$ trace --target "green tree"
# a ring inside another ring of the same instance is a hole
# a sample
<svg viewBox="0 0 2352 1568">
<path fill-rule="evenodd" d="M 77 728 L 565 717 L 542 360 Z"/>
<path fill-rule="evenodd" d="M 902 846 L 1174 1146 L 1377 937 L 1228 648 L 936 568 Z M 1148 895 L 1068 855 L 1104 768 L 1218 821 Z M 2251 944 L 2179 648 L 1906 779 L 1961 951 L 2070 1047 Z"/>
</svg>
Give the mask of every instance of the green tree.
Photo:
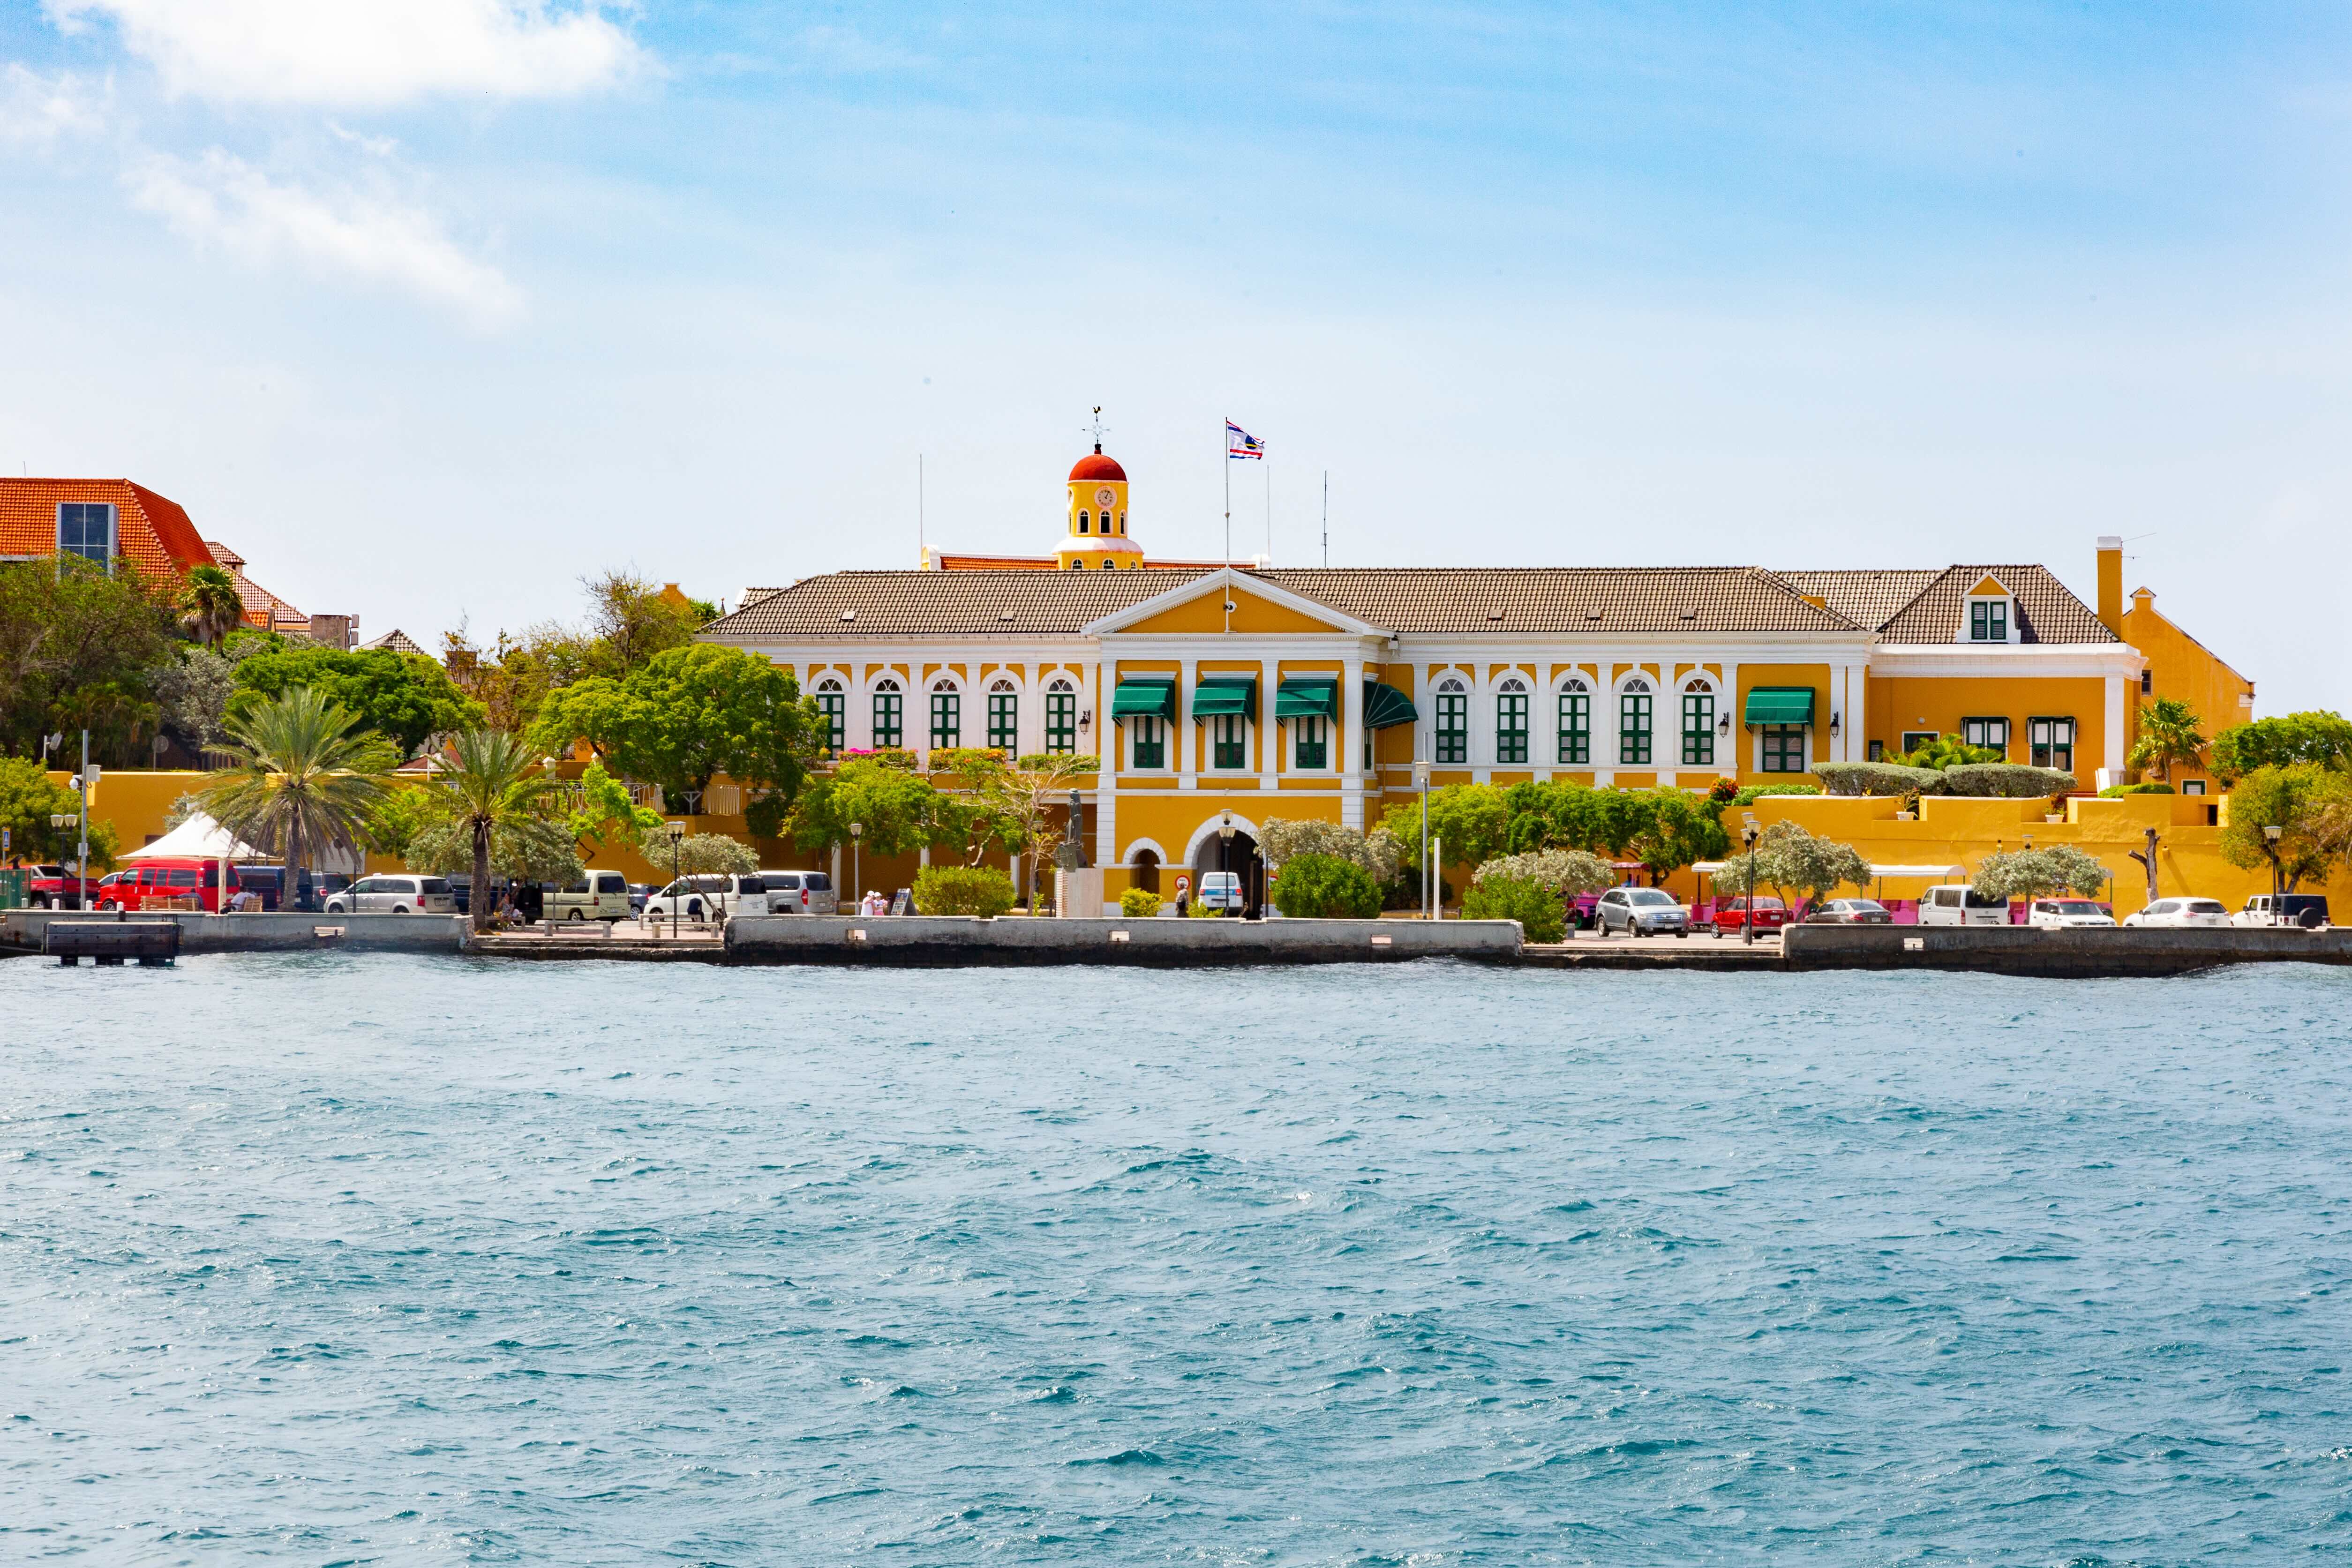
<svg viewBox="0 0 2352 1568">
<path fill-rule="evenodd" d="M 1383 886 L 1396 880 L 1403 862 L 1402 845 L 1385 827 L 1376 827 L 1368 834 L 1327 819 L 1298 820 L 1273 817 L 1262 823 L 1258 842 L 1261 855 L 1268 866 L 1277 870 L 1294 857 L 1308 853 L 1328 855 L 1350 862 L 1363 868 L 1376 883 Z"/>
<path fill-rule="evenodd" d="M 1010 878 L 995 868 L 931 865 L 918 871 L 912 890 L 915 910 L 923 915 L 962 915 L 992 918 L 1007 914 L 1015 904 L 1015 891 Z"/>
<path fill-rule="evenodd" d="M 1799 899 L 1817 899 L 1848 884 L 1862 891 L 1873 873 L 1868 861 L 1851 846 L 1813 833 L 1793 821 L 1781 820 L 1766 825 L 1759 838 L 1756 858 L 1756 881 L 1770 887 L 1793 908 Z M 1745 882 L 1746 856 L 1740 856 L 1737 874 Z"/>
<path fill-rule="evenodd" d="M 2176 698 L 2158 697 L 2139 708 L 2139 735 L 2126 760 L 2133 768 L 2152 769 L 2159 781 L 2168 781 L 2173 765 L 2195 763 L 2208 742 L 2199 729 L 2200 718 L 2186 702 Z"/>
<path fill-rule="evenodd" d="M 158 721 L 163 730 L 193 752 L 211 748 L 225 733 L 229 703 L 236 691 L 235 677 L 236 661 L 211 648 L 189 644 L 180 647 L 175 659 L 156 668 L 150 675 L 150 685 L 159 707 Z"/>
<path fill-rule="evenodd" d="M 951 826 L 944 825 L 937 841 L 961 841 L 969 845 L 970 862 L 976 866 L 991 847 L 1010 854 L 1028 854 L 1025 881 L 1033 910 L 1035 906 L 1035 868 L 1050 832 L 1054 811 L 1061 810 L 1066 823 L 1068 796 L 1087 774 L 1098 770 L 1099 758 L 1089 755 L 1039 754 L 1023 757 L 1015 765 L 990 764 L 972 758 L 959 760 L 971 787 L 968 796 L 948 799 L 958 814 Z"/>
<path fill-rule="evenodd" d="M 660 786 L 672 804 L 691 804 L 721 772 L 747 789 L 764 789 L 786 806 L 797 797 L 825 727 L 814 702 L 802 699 L 794 675 L 756 655 L 734 649 L 698 644 L 666 650 L 620 678 L 596 676 L 549 694 L 530 734 L 532 745 L 553 752 L 583 738 L 625 777 Z"/>
<path fill-rule="evenodd" d="M 329 845 L 356 850 L 381 805 L 399 755 L 382 736 L 362 729 L 358 716 L 308 688 L 298 687 L 281 695 L 260 700 L 229 721 L 229 735 L 223 747 L 233 767 L 214 775 L 197 793 L 206 813 L 248 844 L 283 854 L 291 884 L 313 851 Z"/>
<path fill-rule="evenodd" d="M 52 815 L 72 815 L 79 810 L 79 797 L 72 790 L 51 781 L 38 761 L 29 758 L 0 758 L 0 826 L 8 829 L 10 847 L 6 859 L 12 863 L 26 862 L 58 863 L 69 862 L 78 851 L 79 826 L 59 830 L 51 825 Z M 114 841 L 110 824 L 92 821 L 92 863 L 110 862 Z M 102 802 L 104 787 L 101 782 L 99 797 Z"/>
<path fill-rule="evenodd" d="M 560 813 L 561 779 L 542 767 L 520 737 L 509 732 L 469 727 L 451 737 L 446 762 L 434 769 L 431 781 L 416 792 L 427 795 L 434 818 L 413 836 L 409 855 L 443 870 L 458 852 L 471 878 L 470 917 L 474 931 L 488 931 L 494 912 L 488 892 L 496 848 L 513 864 L 555 864 L 568 871 L 578 864 L 573 839 Z"/>
<path fill-rule="evenodd" d="M 2263 766 L 2239 779 L 2228 792 L 2227 825 L 2221 831 L 2219 846 L 2225 860 L 2243 869 L 2269 868 L 2283 879 L 2285 891 L 2294 892 L 2304 879 L 2323 880 L 2342 845 L 2334 831 L 2352 796 L 2352 779 L 2333 768 L 2313 762 Z M 2270 825 L 2283 830 L 2275 842 L 2263 831 Z"/>
<path fill-rule="evenodd" d="M 714 874 L 748 875 L 759 869 L 757 853 L 741 841 L 723 834 L 708 833 L 685 835 L 673 849 L 665 824 L 645 831 L 639 841 L 640 855 L 657 869 L 674 864 L 678 875 Z"/>
<path fill-rule="evenodd" d="M 152 673 L 170 664 L 178 645 L 175 591 L 146 578 L 122 561 L 113 573 L 71 555 L 0 565 L 0 751 L 37 755 L 43 734 L 90 727 L 94 759 L 112 767 L 149 767 L 156 708 L 150 686 Z"/>
<path fill-rule="evenodd" d="M 441 667 L 429 659 L 386 649 L 346 651 L 313 646 L 255 654 L 237 663 L 228 710 L 231 716 L 252 711 L 258 704 L 299 688 L 308 688 L 355 715 L 362 727 L 386 737 L 404 757 L 415 756 L 429 737 L 483 724 L 483 710 L 456 688 Z"/>
<path fill-rule="evenodd" d="M 568 828 L 576 840 L 590 841 L 601 847 L 615 843 L 635 844 L 647 831 L 663 825 L 661 814 L 634 802 L 625 783 L 613 777 L 599 761 L 590 761 L 576 782 L 577 802 L 568 820 Z"/>
<path fill-rule="evenodd" d="M 1427 815 L 1430 836 L 1441 840 L 1440 855 L 1446 863 L 1477 865 L 1506 852 L 1513 813 L 1507 791 L 1490 785 L 1448 785 L 1427 795 Z M 1403 864 L 1419 872 L 1423 850 L 1422 800 L 1416 798 L 1389 806 L 1381 823 L 1397 839 Z"/>
<path fill-rule="evenodd" d="M 420 838 L 447 815 L 430 783 L 390 788 L 370 818 L 367 830 L 367 845 L 375 852 L 407 861 Z M 451 869 L 450 875 L 467 869 L 462 864 Z"/>
<path fill-rule="evenodd" d="M 1327 854 L 1308 852 L 1297 854 L 1282 863 L 1270 890 L 1274 904 L 1285 915 L 1300 918 L 1377 919 L 1381 906 L 1381 886 L 1363 866 L 1350 860 Z"/>
<path fill-rule="evenodd" d="M 803 791 L 791 822 L 794 842 L 803 849 L 824 850 L 850 843 L 850 824 L 858 824 L 864 848 L 880 856 L 908 855 L 940 840 L 944 797 L 922 776 L 866 758 L 849 761 Z"/>
<path fill-rule="evenodd" d="M 1719 810 L 1704 795 L 1674 788 L 1637 792 L 1642 820 L 1620 849 L 1660 878 L 1700 861 L 1719 859 L 1727 852 L 1728 838 L 1719 821 Z"/>
<path fill-rule="evenodd" d="M 243 623 L 244 609 L 235 580 L 229 572 L 216 565 L 206 564 L 193 568 L 182 594 L 183 625 L 194 640 L 206 648 L 215 647 Z"/>
<path fill-rule="evenodd" d="M 2068 844 L 2050 847 L 1998 852 L 1982 858 L 1969 882 L 1977 894 L 2000 900 L 2040 898 L 2070 892 L 2087 897 L 2099 894 L 2107 884 L 2110 873 L 2095 857 Z"/>
<path fill-rule="evenodd" d="M 1475 882 L 1463 899 L 1462 915 L 1464 919 L 1515 919 L 1521 925 L 1526 942 L 1555 945 L 1564 939 L 1566 925 L 1565 907 L 1559 894 L 1534 881 L 1512 877 L 1496 876 Z"/>
<path fill-rule="evenodd" d="M 2342 770 L 2352 769 L 2352 721 L 2332 711 L 2306 711 L 2262 719 L 2222 729 L 2211 739 L 2210 757 L 2214 774 L 2227 787 L 2260 768 L 2308 763 Z"/>
<path fill-rule="evenodd" d="M 1610 862 L 1585 850 L 1548 849 L 1502 857 L 1482 863 L 1474 873 L 1474 883 L 1499 878 L 1535 883 L 1564 897 L 1604 890 L 1618 882 L 1615 869 Z"/>
</svg>

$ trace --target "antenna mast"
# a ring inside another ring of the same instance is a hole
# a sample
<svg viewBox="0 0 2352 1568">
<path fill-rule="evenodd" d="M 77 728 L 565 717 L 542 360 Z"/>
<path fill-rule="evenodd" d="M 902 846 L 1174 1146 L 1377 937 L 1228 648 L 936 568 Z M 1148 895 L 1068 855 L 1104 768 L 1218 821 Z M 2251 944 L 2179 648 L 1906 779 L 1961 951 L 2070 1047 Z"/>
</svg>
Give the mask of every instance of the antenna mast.
<svg viewBox="0 0 2352 1568">
<path fill-rule="evenodd" d="M 919 567 L 929 567 L 927 542 L 925 507 L 924 455 L 919 452 L 918 491 L 919 513 Z"/>
<path fill-rule="evenodd" d="M 1323 474 L 1322 487 L 1322 566 L 1328 569 L 1328 474 L 1327 469 Z"/>
</svg>

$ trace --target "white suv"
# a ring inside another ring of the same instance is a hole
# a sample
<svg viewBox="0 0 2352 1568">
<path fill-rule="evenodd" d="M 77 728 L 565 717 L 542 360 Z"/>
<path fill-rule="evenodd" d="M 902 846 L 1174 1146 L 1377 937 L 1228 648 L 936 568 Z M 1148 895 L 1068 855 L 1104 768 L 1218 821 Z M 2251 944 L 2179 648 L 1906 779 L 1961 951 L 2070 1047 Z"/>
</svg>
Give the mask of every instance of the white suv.
<svg viewBox="0 0 2352 1568">
<path fill-rule="evenodd" d="M 394 874 L 366 876 L 326 898 L 324 913 L 455 914 L 455 899 L 446 879 L 439 877 Z"/>
<path fill-rule="evenodd" d="M 2208 898 L 2177 897 L 2158 900 L 2126 916 L 2122 925 L 2134 927 L 2224 927 L 2231 924 L 2229 913 L 2221 902 Z"/>
<path fill-rule="evenodd" d="M 2113 927 L 2116 924 L 2111 914 L 2100 904 L 2091 900 L 2079 898 L 2043 898 L 2032 901 L 2026 924 L 2032 927 L 2061 928 Z"/>
<path fill-rule="evenodd" d="M 759 873 L 766 890 L 767 914 L 787 914 L 832 915 L 838 913 L 838 896 L 827 873 L 765 870 Z"/>
<path fill-rule="evenodd" d="M 704 873 L 681 877 L 647 898 L 641 918 L 646 922 L 671 920 L 674 909 L 678 919 L 698 922 L 719 921 L 737 915 L 754 915 L 768 913 L 768 898 L 764 879 L 756 873 L 746 875 Z"/>
</svg>

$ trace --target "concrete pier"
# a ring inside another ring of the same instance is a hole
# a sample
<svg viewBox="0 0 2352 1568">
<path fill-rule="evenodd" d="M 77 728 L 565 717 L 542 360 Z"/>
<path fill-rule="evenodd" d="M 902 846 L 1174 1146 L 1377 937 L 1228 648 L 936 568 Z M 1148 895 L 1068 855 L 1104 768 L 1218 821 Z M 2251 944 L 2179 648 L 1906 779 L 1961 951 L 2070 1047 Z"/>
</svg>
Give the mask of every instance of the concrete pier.
<svg viewBox="0 0 2352 1568">
<path fill-rule="evenodd" d="M 2039 928 L 2024 926 L 1843 926 L 1800 925 L 1783 930 L 1784 967 L 1793 970 L 1854 969 L 1937 969 L 2045 977 L 2119 977 L 2171 976 L 2243 963 L 2291 962 L 2337 965 L 2352 963 L 2352 927 L 2308 931 L 2294 927 L 2162 928 Z"/>
<path fill-rule="evenodd" d="M 463 917 L 392 914 L 335 915 L 259 913 L 225 915 L 142 913 L 128 918 L 138 923 L 173 922 L 180 927 L 180 956 L 215 953 L 304 951 L 334 948 L 455 953 L 460 949 Z M 36 954 L 44 951 L 46 927 L 52 923 L 114 923 L 113 913 L 13 910 L 0 913 L 0 950 Z"/>
<path fill-rule="evenodd" d="M 728 959 L 734 963 L 871 965 L 914 967 L 1087 965 L 1181 967 L 1380 962 L 1443 957 L 1506 964 L 1517 962 L 1522 944 L 1519 925 L 1512 921 L 1395 921 L 1286 919 L 1260 922 L 1217 919 L 995 919 L 920 916 L 859 918 L 794 916 L 738 917 L 726 925 Z"/>
</svg>

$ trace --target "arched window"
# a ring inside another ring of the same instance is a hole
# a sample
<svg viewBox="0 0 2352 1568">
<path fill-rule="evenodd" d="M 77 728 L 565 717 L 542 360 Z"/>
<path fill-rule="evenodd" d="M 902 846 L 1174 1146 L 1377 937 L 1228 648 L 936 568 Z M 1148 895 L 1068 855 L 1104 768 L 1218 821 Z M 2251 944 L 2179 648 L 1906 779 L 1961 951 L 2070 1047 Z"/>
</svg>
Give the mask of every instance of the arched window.
<svg viewBox="0 0 2352 1568">
<path fill-rule="evenodd" d="M 1090 514 L 1083 508 L 1079 513 L 1077 518 L 1077 531 L 1082 535 L 1090 532 Z"/>
<path fill-rule="evenodd" d="M 987 699 L 987 746 L 1003 750 L 1009 758 L 1018 751 L 1018 702 L 1017 686 L 1008 679 L 1000 678 L 992 684 Z"/>
<path fill-rule="evenodd" d="M 873 694 L 873 746 L 877 748 L 897 748 L 903 745 L 903 695 L 897 682 L 887 677 L 876 685 Z"/>
<path fill-rule="evenodd" d="M 1125 533 L 1125 512 L 1120 512 L 1118 516 L 1118 526 L 1117 532 L 1122 537 Z"/>
<path fill-rule="evenodd" d="M 819 681 L 815 688 L 815 697 L 827 724 L 827 736 L 824 747 L 828 754 L 837 755 L 845 745 L 845 695 L 840 681 L 828 677 Z"/>
<path fill-rule="evenodd" d="M 1591 695 L 1590 688 L 1583 679 L 1572 676 L 1559 689 L 1558 706 L 1558 763 L 1566 766 L 1583 767 L 1591 764 Z"/>
<path fill-rule="evenodd" d="M 1459 680 L 1448 677 L 1436 687 L 1433 721 L 1433 760 L 1440 764 L 1463 764 L 1468 761 L 1467 691 Z"/>
<path fill-rule="evenodd" d="M 1074 686 L 1066 679 L 1057 678 L 1049 685 L 1045 699 L 1045 748 L 1048 753 L 1074 754 L 1076 747 L 1076 695 Z"/>
<path fill-rule="evenodd" d="M 1620 685 L 1620 708 L 1619 764 L 1633 766 L 1652 765 L 1654 695 L 1646 678 L 1635 675 L 1627 677 Z"/>
<path fill-rule="evenodd" d="M 935 750 L 961 747 L 961 691 L 950 682 L 943 681 L 935 685 L 930 695 L 929 747 Z"/>
<path fill-rule="evenodd" d="M 1515 677 L 1503 680 L 1496 691 L 1496 763 L 1500 765 L 1525 765 L 1528 758 L 1528 698 L 1525 683 Z"/>
<path fill-rule="evenodd" d="M 1712 683 L 1704 677 L 1694 677 L 1685 683 L 1681 703 L 1682 735 L 1681 761 L 1685 766 L 1714 766 L 1716 756 L 1717 698 Z"/>
</svg>

